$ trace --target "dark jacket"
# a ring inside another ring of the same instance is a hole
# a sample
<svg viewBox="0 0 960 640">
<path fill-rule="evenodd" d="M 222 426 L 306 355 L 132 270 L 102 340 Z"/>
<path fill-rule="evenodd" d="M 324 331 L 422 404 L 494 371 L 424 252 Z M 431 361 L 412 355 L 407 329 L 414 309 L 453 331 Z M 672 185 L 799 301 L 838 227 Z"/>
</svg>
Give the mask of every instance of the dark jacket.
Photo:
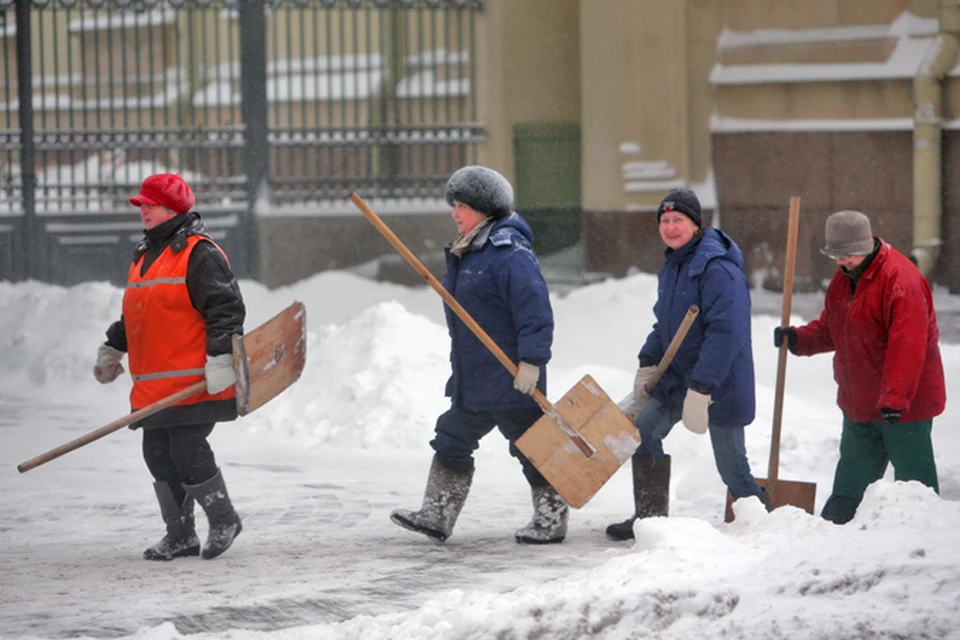
<svg viewBox="0 0 960 640">
<path fill-rule="evenodd" d="M 186 283 L 192 305 L 205 319 L 207 338 L 207 354 L 219 355 L 232 352 L 232 334 L 243 334 L 245 306 L 235 277 L 227 260 L 218 248 L 211 242 L 199 242 L 190 255 Z M 186 246 L 185 237 L 196 235 L 208 237 L 204 226 L 198 214 L 189 212 L 147 231 L 134 251 L 133 264 L 145 255 L 141 273 L 145 273 L 153 262 L 168 246 L 175 252 L 183 250 Z M 234 399 L 184 406 L 176 406 L 165 409 L 133 425 L 148 427 L 199 424 L 233 420 L 238 416 Z M 127 351 L 127 337 L 123 315 L 108 328 L 106 344 L 123 352 Z"/>
<path fill-rule="evenodd" d="M 939 346 L 939 331 L 930 287 L 918 269 L 902 254 L 882 240 L 878 253 L 860 278 L 854 292 L 851 280 L 838 269 L 827 290 L 824 309 L 819 318 L 797 329 L 797 354 L 805 355 L 834 351 L 834 376 L 838 386 L 838 405 L 847 417 L 856 421 L 882 421 L 880 407 L 902 410 L 901 422 L 925 420 L 940 414 L 945 408 L 945 382 Z"/>
<path fill-rule="evenodd" d="M 709 408 L 709 424 L 720 427 L 743 427 L 755 419 L 755 384 L 751 335 L 751 303 L 748 283 L 741 269 L 744 260 L 741 251 L 731 238 L 717 229 L 707 228 L 702 236 L 676 251 L 669 249 L 665 252 L 665 262 L 658 276 L 658 299 L 654 308 L 656 322 L 639 354 L 640 366 L 652 366 L 659 362 L 691 305 L 699 305 L 700 311 L 672 362 L 652 395 L 660 401 L 675 406 L 681 406 L 688 388 L 711 394 L 713 401 Z"/>
<path fill-rule="evenodd" d="M 533 234 L 526 222 L 516 212 L 482 229 L 461 259 L 446 249 L 446 268 L 442 284 L 515 364 L 522 360 L 540 366 L 539 389 L 546 394 L 546 364 L 551 356 L 554 322 L 547 287 L 532 249 Z M 535 401 L 529 396 L 513 389 L 513 377 L 471 330 L 445 305 L 446 318 L 451 341 L 452 375 L 446 386 L 446 393 L 456 405 L 474 411 L 493 411 L 535 407 Z"/>
</svg>

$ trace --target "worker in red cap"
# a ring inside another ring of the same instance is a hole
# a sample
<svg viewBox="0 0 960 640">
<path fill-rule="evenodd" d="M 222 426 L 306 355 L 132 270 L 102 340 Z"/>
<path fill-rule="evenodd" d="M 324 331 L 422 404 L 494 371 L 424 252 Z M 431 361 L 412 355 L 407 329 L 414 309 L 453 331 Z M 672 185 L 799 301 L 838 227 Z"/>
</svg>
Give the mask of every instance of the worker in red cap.
<svg viewBox="0 0 960 640">
<path fill-rule="evenodd" d="M 101 384 L 114 381 L 125 370 L 120 360 L 126 352 L 133 386 L 130 396 L 132 412 L 141 409 L 205 379 L 206 390 L 130 425 L 143 430 L 142 453 L 153 480 L 167 535 L 143 553 L 145 560 L 164 560 L 202 554 L 194 520 L 194 502 L 198 502 L 207 514 L 210 532 L 202 550 L 203 558 L 215 558 L 227 549 L 242 529 L 241 520 L 233 507 L 208 440 L 216 422 L 233 420 L 238 417 L 233 386 L 236 380 L 232 359 L 232 335 L 242 334 L 245 308 L 239 287 L 225 254 L 210 238 L 198 213 L 191 211 L 196 201 L 192 190 L 178 174 L 162 173 L 148 176 L 130 203 L 139 208 L 145 231 L 134 253 L 123 298 L 121 318 L 108 328 L 106 342 L 99 346 L 94 375 Z"/>
</svg>

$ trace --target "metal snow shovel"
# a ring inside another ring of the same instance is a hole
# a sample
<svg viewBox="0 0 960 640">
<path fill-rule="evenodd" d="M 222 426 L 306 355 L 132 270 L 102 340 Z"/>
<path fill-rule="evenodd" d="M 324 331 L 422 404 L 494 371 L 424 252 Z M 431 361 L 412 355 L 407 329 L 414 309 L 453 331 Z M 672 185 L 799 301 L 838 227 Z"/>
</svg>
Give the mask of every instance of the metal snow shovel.
<svg viewBox="0 0 960 640">
<path fill-rule="evenodd" d="M 302 302 L 295 301 L 283 311 L 246 335 L 233 337 L 233 356 L 237 379 L 235 390 L 238 415 L 247 415 L 273 398 L 299 378 L 305 365 L 306 349 L 305 309 Z M 18 471 L 23 473 L 64 455 L 205 390 L 206 382 L 202 380 L 186 388 L 152 404 L 18 465 Z"/>
<path fill-rule="evenodd" d="M 796 506 L 812 514 L 814 513 L 817 483 L 779 480 L 779 457 L 786 368 L 788 346 L 786 338 L 780 347 L 775 392 L 775 400 L 770 454 L 767 479 L 756 478 L 759 485 L 767 490 L 773 509 L 786 505 Z M 785 270 L 784 274 L 781 328 L 789 327 L 795 264 L 800 202 L 800 197 L 791 197 L 790 202 Z M 733 498 L 728 490 L 725 514 L 725 522 L 732 522 L 734 518 L 732 506 Z"/>
<path fill-rule="evenodd" d="M 632 454 L 639 445 L 639 435 L 631 422 L 588 374 L 554 405 L 537 389 L 532 396 L 545 413 L 515 444 L 571 507 L 580 508 L 593 496 Z M 355 192 L 350 198 L 353 203 L 440 296 L 449 307 L 483 343 L 512 375 L 516 376 L 518 368 L 480 326 L 364 201 Z"/>
</svg>

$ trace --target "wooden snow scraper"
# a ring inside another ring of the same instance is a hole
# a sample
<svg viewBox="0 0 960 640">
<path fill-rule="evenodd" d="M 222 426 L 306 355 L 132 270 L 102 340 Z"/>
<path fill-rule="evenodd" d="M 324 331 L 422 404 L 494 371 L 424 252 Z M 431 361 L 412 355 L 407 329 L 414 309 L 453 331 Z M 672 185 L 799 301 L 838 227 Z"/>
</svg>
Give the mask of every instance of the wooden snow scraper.
<svg viewBox="0 0 960 640">
<path fill-rule="evenodd" d="M 305 365 L 306 353 L 306 312 L 302 302 L 295 301 L 284 310 L 246 335 L 233 337 L 233 357 L 237 380 L 235 390 L 238 414 L 242 416 L 251 413 L 268 402 L 299 379 Z M 18 471 L 23 473 L 145 418 L 205 390 L 206 382 L 202 380 L 193 385 L 111 423 L 17 465 Z"/>
</svg>

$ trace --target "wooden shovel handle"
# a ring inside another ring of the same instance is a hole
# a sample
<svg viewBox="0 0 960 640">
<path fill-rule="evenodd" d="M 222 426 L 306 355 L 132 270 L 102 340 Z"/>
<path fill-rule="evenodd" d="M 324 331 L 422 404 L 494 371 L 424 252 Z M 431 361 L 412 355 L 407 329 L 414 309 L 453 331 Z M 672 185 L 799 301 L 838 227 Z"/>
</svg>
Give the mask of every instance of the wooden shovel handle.
<svg viewBox="0 0 960 640">
<path fill-rule="evenodd" d="M 351 201 L 430 286 L 438 293 L 450 308 L 471 330 L 511 374 L 515 378 L 519 369 L 477 322 L 469 314 L 462 306 L 445 288 L 366 203 L 358 194 L 354 193 L 350 197 Z M 591 457 L 594 452 L 593 447 L 582 439 L 577 432 L 565 425 L 554 407 L 538 389 L 534 389 L 533 398 L 545 413 L 556 419 L 570 438 L 587 457 Z"/>
<path fill-rule="evenodd" d="M 37 456 L 18 465 L 18 472 L 23 473 L 81 447 L 133 423 L 205 390 L 207 381 L 202 380 L 193 385 L 95 430 Z"/>
<path fill-rule="evenodd" d="M 778 361 L 770 455 L 767 480 L 769 489 L 775 490 L 774 486 L 778 480 L 779 460 L 784 392 L 788 346 L 788 342 L 785 338 L 780 347 Z M 791 197 L 789 213 L 786 255 L 784 274 L 782 311 L 781 318 L 781 328 L 788 328 L 790 319 L 796 255 L 800 204 L 800 197 Z"/>
<path fill-rule="evenodd" d="M 677 331 L 671 340 L 666 351 L 657 365 L 652 377 L 644 387 L 644 391 L 649 395 L 657 385 L 671 363 L 682 342 L 686 336 L 700 309 L 697 305 L 691 305 L 685 315 Z"/>
</svg>

